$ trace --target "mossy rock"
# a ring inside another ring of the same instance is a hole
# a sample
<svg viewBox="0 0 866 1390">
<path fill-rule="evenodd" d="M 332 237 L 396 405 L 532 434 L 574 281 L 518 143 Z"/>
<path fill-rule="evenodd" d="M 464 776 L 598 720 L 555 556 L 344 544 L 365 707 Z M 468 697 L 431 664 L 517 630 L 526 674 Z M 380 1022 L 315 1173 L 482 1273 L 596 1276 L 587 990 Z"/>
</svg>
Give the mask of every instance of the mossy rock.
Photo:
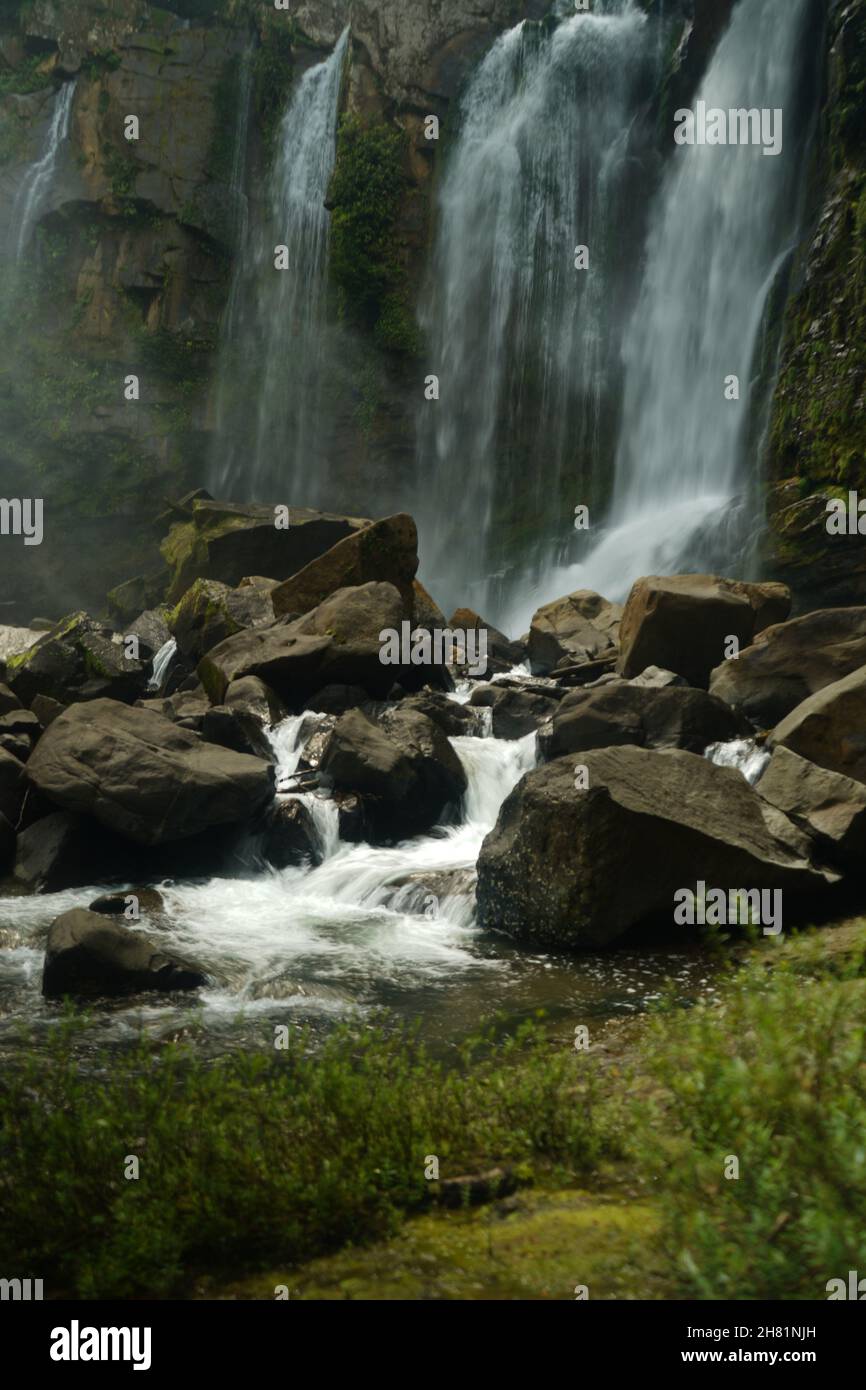
<svg viewBox="0 0 866 1390">
<path fill-rule="evenodd" d="M 198 577 L 218 580 L 234 588 L 244 577 L 255 574 L 282 581 L 289 578 L 345 537 L 371 524 L 368 519 L 339 516 L 293 507 L 289 508 L 289 525 L 286 529 L 276 524 L 279 516 L 275 506 L 243 505 L 200 499 L 192 502 L 191 520 L 175 523 L 160 549 L 171 573 L 166 602 L 176 605 Z"/>
<path fill-rule="evenodd" d="M 83 612 L 77 611 L 67 616 L 24 652 L 10 658 L 7 664 L 7 680 L 17 697 L 28 707 L 39 694 L 67 705 L 76 701 L 108 697 L 130 704 L 143 693 L 147 677 L 147 663 L 126 657 L 122 643 L 114 642 L 112 632 Z"/>
</svg>

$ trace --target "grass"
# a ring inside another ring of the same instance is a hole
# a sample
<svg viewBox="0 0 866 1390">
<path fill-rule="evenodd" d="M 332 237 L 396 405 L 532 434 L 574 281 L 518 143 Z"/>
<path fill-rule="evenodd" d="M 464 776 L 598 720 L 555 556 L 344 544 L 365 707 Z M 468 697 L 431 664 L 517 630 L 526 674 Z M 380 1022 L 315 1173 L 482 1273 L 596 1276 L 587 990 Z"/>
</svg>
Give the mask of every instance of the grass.
<svg viewBox="0 0 866 1390">
<path fill-rule="evenodd" d="M 0 1101 L 0 1260 L 11 1269 L 41 1271 L 47 1287 L 80 1296 L 105 1298 L 172 1293 L 194 1268 L 257 1268 L 279 1259 L 296 1264 L 328 1250 L 389 1235 L 402 1217 L 427 1205 L 432 1192 L 424 1170 L 429 1154 L 439 1158 L 441 1177 L 472 1172 L 490 1159 L 511 1165 L 539 1158 L 574 1172 L 591 1169 L 612 1142 L 596 1122 L 592 1084 L 578 1086 L 571 1060 L 526 1031 L 497 1048 L 495 1060 L 486 1041 L 467 1045 L 456 1067 L 433 1061 L 410 1035 L 339 1032 L 314 1056 L 298 1034 L 271 1056 L 236 1056 L 218 1066 L 203 1065 L 190 1051 L 171 1046 L 156 1057 L 144 1048 L 91 1076 L 81 1075 L 71 1047 L 71 1022 L 58 1029 L 50 1059 L 32 1060 L 4 1080 Z M 124 1178 L 124 1162 L 133 1153 L 141 1161 L 138 1181 Z"/>
<path fill-rule="evenodd" d="M 49 1292 L 101 1298 L 191 1293 L 204 1276 L 239 1297 L 268 1297 L 271 1282 L 301 1290 L 303 1296 L 413 1297 L 572 1297 L 571 1285 L 592 1280 L 601 1297 L 680 1297 L 694 1299 L 825 1299 L 828 1281 L 866 1266 L 866 985 L 862 924 L 852 935 L 830 930 L 755 951 L 721 983 L 717 1001 L 633 1021 L 614 1057 L 601 1048 L 584 1055 L 536 1023 L 509 1037 L 490 1031 L 444 1061 L 428 1055 L 412 1034 L 345 1026 L 316 1050 L 297 1032 L 286 1050 L 205 1063 L 191 1046 L 146 1047 L 81 1074 L 72 1018 L 57 1027 L 49 1057 L 24 1057 L 0 1081 L 0 1263 L 21 1277 L 43 1277 Z M 518 1180 L 518 1193 L 463 1212 L 438 1209 L 425 1170 L 435 1154 L 442 1180 L 504 1165 Z M 141 1161 L 138 1180 L 123 1178 L 128 1154 Z"/>
</svg>

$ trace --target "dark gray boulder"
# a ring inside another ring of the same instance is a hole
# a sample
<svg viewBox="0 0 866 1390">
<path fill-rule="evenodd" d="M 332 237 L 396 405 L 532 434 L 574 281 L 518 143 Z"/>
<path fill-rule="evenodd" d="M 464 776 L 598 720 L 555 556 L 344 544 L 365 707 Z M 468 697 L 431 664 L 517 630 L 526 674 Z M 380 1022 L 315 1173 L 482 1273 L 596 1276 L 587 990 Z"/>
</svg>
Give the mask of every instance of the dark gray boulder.
<svg viewBox="0 0 866 1390">
<path fill-rule="evenodd" d="M 49 929 L 43 973 L 42 991 L 46 997 L 123 995 L 143 991 L 193 990 L 206 983 L 207 975 L 199 967 L 167 954 L 143 932 L 122 926 L 100 914 L 81 909 L 75 909 L 59 916 Z"/>
<path fill-rule="evenodd" d="M 152 846 L 186 839 L 212 828 L 246 823 L 273 795 L 273 770 L 264 761 L 210 744 L 151 710 L 130 708 L 115 701 L 103 700 L 70 707 L 47 729 L 27 767 L 28 781 L 43 795 L 63 810 L 90 815 L 108 828 L 135 843 Z"/>
<path fill-rule="evenodd" d="M 785 926 L 809 916 L 839 876 L 811 866 L 809 838 L 761 799 L 740 774 L 682 750 L 651 751 L 635 747 L 597 749 L 582 755 L 589 782 L 576 778 L 573 760 L 561 758 L 526 775 L 504 802 L 495 828 L 484 841 L 478 863 L 478 918 L 481 926 L 549 946 L 588 949 L 610 945 L 635 928 L 673 927 L 676 892 L 704 884 L 728 892 L 741 889 L 782 890 Z M 698 927 L 680 927 L 680 931 L 697 933 Z"/>
</svg>

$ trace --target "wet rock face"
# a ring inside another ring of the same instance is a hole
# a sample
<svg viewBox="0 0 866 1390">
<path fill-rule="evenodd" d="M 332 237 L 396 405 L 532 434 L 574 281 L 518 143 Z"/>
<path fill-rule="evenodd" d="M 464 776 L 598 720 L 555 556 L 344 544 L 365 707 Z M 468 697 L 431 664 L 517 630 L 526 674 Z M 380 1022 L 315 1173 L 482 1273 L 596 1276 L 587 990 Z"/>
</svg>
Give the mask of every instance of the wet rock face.
<svg viewBox="0 0 866 1390">
<path fill-rule="evenodd" d="M 120 995 L 146 990 L 170 991 L 195 989 L 207 982 L 204 970 L 166 954 L 144 933 L 121 926 L 100 914 L 81 909 L 75 909 L 57 918 L 49 930 L 43 974 L 43 994 L 50 997 Z"/>
<path fill-rule="evenodd" d="M 573 758 L 562 758 L 526 775 L 503 804 L 496 827 L 485 840 L 478 863 L 478 910 L 480 926 L 553 946 L 588 950 L 609 945 L 636 927 L 672 926 L 675 893 L 700 881 L 727 890 L 748 886 L 783 891 L 786 923 L 805 913 L 836 877 L 810 867 L 810 838 L 761 800 L 740 774 L 679 749 L 656 752 L 630 747 L 600 749 L 581 756 L 588 772 L 588 790 L 576 788 Z"/>
<path fill-rule="evenodd" d="M 796 263 L 792 292 L 786 308 L 779 379 L 772 411 L 769 453 L 771 530 L 766 540 L 766 562 L 774 574 L 785 570 L 804 599 L 816 603 L 863 602 L 866 591 L 866 549 L 862 538 L 829 538 L 824 527 L 823 494 L 842 495 L 847 488 L 866 489 L 866 458 L 862 446 L 866 422 L 866 320 L 862 247 L 866 214 L 866 1 L 849 0 L 831 5 L 825 39 L 825 98 L 821 116 L 810 220 Z"/>
</svg>

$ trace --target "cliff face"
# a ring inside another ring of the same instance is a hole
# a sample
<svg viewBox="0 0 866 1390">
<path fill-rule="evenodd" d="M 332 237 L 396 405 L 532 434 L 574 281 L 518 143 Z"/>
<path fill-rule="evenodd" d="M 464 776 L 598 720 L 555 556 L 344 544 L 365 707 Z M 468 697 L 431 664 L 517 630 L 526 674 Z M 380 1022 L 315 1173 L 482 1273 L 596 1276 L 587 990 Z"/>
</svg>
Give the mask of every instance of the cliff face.
<svg viewBox="0 0 866 1390">
<path fill-rule="evenodd" d="M 175 497 L 206 479 L 214 358 L 231 279 L 236 192 L 231 189 L 243 53 L 251 49 L 252 84 L 247 183 L 253 198 L 264 196 L 277 122 L 297 76 L 331 49 L 352 15 L 352 44 L 343 105 L 364 127 L 382 125 L 396 133 L 403 191 L 390 239 L 405 310 L 410 313 L 428 239 L 429 192 L 434 156 L 422 130 L 425 115 L 445 115 L 469 70 L 503 27 L 547 11 L 545 0 L 304 0 L 288 13 L 252 0 L 178 0 L 166 9 L 135 0 L 34 0 L 0 8 L 0 240 L 9 248 L 22 186 L 48 146 L 59 93 L 74 83 L 68 133 L 39 212 L 36 254 L 7 280 L 0 399 L 6 430 L 0 449 L 0 485 L 6 496 L 45 492 L 67 523 L 53 529 L 53 548 L 0 554 L 7 590 L 26 605 L 20 616 L 56 608 L 58 589 L 84 606 L 98 604 L 108 584 L 160 562 L 147 525 L 166 494 Z M 354 376 L 337 438 L 346 474 L 383 487 L 411 453 L 403 374 L 411 348 L 398 321 L 389 341 L 374 345 L 361 324 L 347 346 Z M 125 400 L 125 381 L 133 373 L 140 379 L 140 400 Z M 133 114 L 140 122 L 139 140 L 125 139 L 125 122 Z"/>
<path fill-rule="evenodd" d="M 821 602 L 866 602 L 866 546 L 862 537 L 828 537 L 826 529 L 826 500 L 833 496 L 846 497 L 850 488 L 866 497 L 866 0 L 839 0 L 831 6 L 826 41 L 824 92 L 817 142 L 808 233 L 800 250 L 792 292 L 787 303 L 779 378 L 772 413 L 768 453 L 770 531 L 765 543 L 765 561 L 774 573 L 792 583 L 801 595 Z"/>
</svg>

